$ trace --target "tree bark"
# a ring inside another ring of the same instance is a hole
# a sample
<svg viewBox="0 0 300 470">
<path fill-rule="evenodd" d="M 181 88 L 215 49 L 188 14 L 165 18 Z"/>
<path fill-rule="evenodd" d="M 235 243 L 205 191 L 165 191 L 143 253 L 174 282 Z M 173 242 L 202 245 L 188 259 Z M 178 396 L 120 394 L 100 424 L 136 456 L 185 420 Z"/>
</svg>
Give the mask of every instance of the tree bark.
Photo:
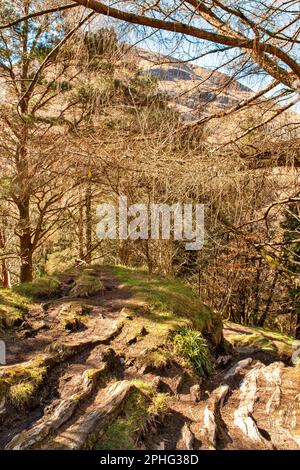
<svg viewBox="0 0 300 470">
<path fill-rule="evenodd" d="M 20 240 L 20 282 L 22 283 L 27 282 L 31 282 L 33 278 L 33 265 L 32 261 L 33 255 L 33 247 L 31 238 L 30 223 L 30 200 L 28 195 L 21 203 L 20 200 L 18 204 L 19 214 L 19 221 L 20 231 L 18 235 Z"/>
<path fill-rule="evenodd" d="M 298 304 L 296 308 L 296 325 L 295 334 L 295 338 L 299 340 L 300 338 L 300 305 Z"/>
<path fill-rule="evenodd" d="M 277 282 L 279 274 L 279 271 L 276 271 L 274 275 L 273 281 L 270 289 L 270 293 L 268 298 L 265 310 L 260 318 L 258 322 L 258 326 L 261 327 L 263 327 L 266 320 L 268 316 L 270 308 L 272 303 L 273 297 Z"/>
<path fill-rule="evenodd" d="M 8 266 L 7 259 L 5 258 L 3 258 L 1 262 L 2 274 L 2 284 L 4 288 L 11 288 L 10 272 Z M 0 230 L 0 249 L 5 249 L 6 242 L 5 238 L 5 234 Z"/>
<path fill-rule="evenodd" d="M 90 264 L 91 263 L 92 245 L 92 207 L 91 209 L 92 203 L 91 182 L 89 177 L 87 181 L 86 194 L 85 200 L 86 214 L 86 254 L 85 258 L 86 262 Z"/>
<path fill-rule="evenodd" d="M 19 252 L 20 254 L 20 283 L 32 282 L 33 276 L 33 267 L 32 263 L 33 247 L 31 238 L 30 219 L 30 197 L 31 193 L 29 173 L 28 151 L 29 129 L 28 124 L 23 120 L 16 157 L 17 176 L 16 180 L 17 186 L 18 196 L 15 201 L 19 212 L 19 227 L 18 234 L 20 242 Z M 27 116 L 29 107 L 29 95 L 26 97 L 27 83 L 29 72 L 28 38 L 29 32 L 29 24 L 27 19 L 24 23 L 22 33 L 22 53 L 21 90 L 20 111 L 22 116 Z M 29 15 L 29 2 L 24 3 L 24 14 Z"/>
</svg>

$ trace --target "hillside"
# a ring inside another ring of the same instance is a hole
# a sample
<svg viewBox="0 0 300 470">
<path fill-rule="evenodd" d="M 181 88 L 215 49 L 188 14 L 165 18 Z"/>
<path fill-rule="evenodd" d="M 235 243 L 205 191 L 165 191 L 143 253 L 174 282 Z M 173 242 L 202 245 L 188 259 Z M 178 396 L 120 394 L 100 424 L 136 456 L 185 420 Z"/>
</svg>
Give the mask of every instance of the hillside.
<svg viewBox="0 0 300 470">
<path fill-rule="evenodd" d="M 289 361 L 289 356 L 279 356 L 276 351 L 267 352 L 259 343 L 251 350 L 241 347 L 236 351 L 224 343 L 220 318 L 198 300 L 197 296 L 180 282 L 149 275 L 140 270 L 92 266 L 68 271 L 55 277 L 16 287 L 17 293 L 2 292 L 2 337 L 7 341 L 8 365 L 0 367 L 1 412 L 0 445 L 2 449 L 133 449 L 298 448 L 299 440 L 298 430 L 299 413 L 297 400 L 289 386 L 291 378 L 295 387 L 299 379 L 297 369 L 275 361 L 282 357 Z M 23 321 L 5 323 L 5 318 L 11 314 L 12 307 Z M 235 336 L 246 332 L 236 330 Z M 224 334 L 230 340 L 227 327 Z"/>
</svg>

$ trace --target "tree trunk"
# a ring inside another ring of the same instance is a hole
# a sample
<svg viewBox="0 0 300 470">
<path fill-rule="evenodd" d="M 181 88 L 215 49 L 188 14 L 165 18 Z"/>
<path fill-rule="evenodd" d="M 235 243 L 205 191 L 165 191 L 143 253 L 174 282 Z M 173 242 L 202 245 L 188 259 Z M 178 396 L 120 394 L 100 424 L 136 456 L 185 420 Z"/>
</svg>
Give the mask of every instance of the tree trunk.
<svg viewBox="0 0 300 470">
<path fill-rule="evenodd" d="M 86 192 L 86 246 L 86 254 L 85 259 L 87 263 L 91 263 L 92 245 L 92 212 L 91 207 L 92 203 L 91 184 L 90 178 L 88 178 Z"/>
<path fill-rule="evenodd" d="M 32 264 L 33 248 L 31 237 L 30 218 L 30 199 L 31 189 L 29 173 L 28 145 L 29 135 L 29 126 L 24 118 L 22 124 L 16 157 L 17 175 L 16 182 L 17 186 L 18 196 L 15 201 L 19 211 L 19 221 L 18 234 L 20 241 L 20 246 L 19 250 L 20 256 L 20 283 L 32 282 L 33 276 L 33 268 Z M 26 20 L 23 25 L 22 34 L 22 50 L 21 73 L 21 92 L 24 97 L 20 101 L 20 110 L 22 116 L 27 116 L 29 108 L 29 95 L 25 97 L 28 85 L 29 67 L 28 42 L 29 28 L 29 24 Z M 24 2 L 24 15 L 29 14 L 29 2 Z"/>
<path fill-rule="evenodd" d="M 7 265 L 7 261 L 8 260 L 4 259 L 2 261 L 2 283 L 4 288 L 10 289 L 11 287 L 11 280 L 10 273 L 9 269 Z"/>
<path fill-rule="evenodd" d="M 255 302 L 253 312 L 253 325 L 255 326 L 257 323 L 259 313 L 260 305 L 260 297 L 261 279 L 262 263 L 262 259 L 260 259 L 258 265 L 256 272 L 256 286 L 254 294 L 255 298 Z"/>
<path fill-rule="evenodd" d="M 19 224 L 20 230 L 19 234 L 20 244 L 20 258 L 21 262 L 20 269 L 20 282 L 23 283 L 27 282 L 31 282 L 33 278 L 33 265 L 32 261 L 33 253 L 33 247 L 31 238 L 30 225 L 30 217 L 29 213 L 30 209 L 29 197 L 26 197 L 25 200 L 19 201 L 18 205 L 19 213 Z"/>
<path fill-rule="evenodd" d="M 81 192 L 81 187 L 80 189 L 80 199 L 79 204 L 80 202 L 79 211 L 78 230 L 78 255 L 80 260 L 84 260 L 84 223 L 83 204 Z"/>
<path fill-rule="evenodd" d="M 300 338 L 300 306 L 298 305 L 296 309 L 296 325 L 295 334 L 295 338 L 299 340 Z"/>
<path fill-rule="evenodd" d="M 7 259 L 3 258 L 1 262 L 2 274 L 1 279 L 2 277 L 2 284 L 4 288 L 11 288 L 10 272 L 8 266 Z M 0 249 L 5 249 L 6 242 L 5 238 L 5 234 L 0 230 Z"/>
<path fill-rule="evenodd" d="M 273 281 L 270 290 L 270 292 L 265 309 L 265 310 L 261 316 L 256 326 L 263 327 L 268 316 L 272 302 L 273 298 L 273 296 L 276 286 L 279 273 L 277 270 L 274 275 Z"/>
</svg>

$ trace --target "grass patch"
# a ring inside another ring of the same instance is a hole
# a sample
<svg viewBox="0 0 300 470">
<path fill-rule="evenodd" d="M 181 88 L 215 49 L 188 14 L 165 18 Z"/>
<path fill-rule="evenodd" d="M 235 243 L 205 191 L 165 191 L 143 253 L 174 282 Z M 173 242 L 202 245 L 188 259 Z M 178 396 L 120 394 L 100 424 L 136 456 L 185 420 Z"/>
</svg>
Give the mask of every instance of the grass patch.
<svg viewBox="0 0 300 470">
<path fill-rule="evenodd" d="M 0 377 L 0 400 L 5 397 L 14 405 L 20 408 L 27 404 L 36 393 L 39 387 L 42 383 L 47 372 L 47 369 L 44 364 L 44 357 L 38 357 L 22 365 L 14 366 L 8 368 L 4 370 Z"/>
<path fill-rule="evenodd" d="M 74 284 L 69 293 L 70 296 L 75 297 L 86 298 L 100 293 L 104 291 L 104 287 L 102 281 L 92 268 L 85 268 L 82 272 L 81 271 L 75 279 Z"/>
<path fill-rule="evenodd" d="M 213 371 L 213 365 L 211 355 L 208 346 L 207 342 L 202 336 L 200 332 L 184 327 L 178 331 L 174 337 L 174 343 L 176 350 L 185 360 L 194 371 L 196 373 L 201 376 L 209 376 Z"/>
<path fill-rule="evenodd" d="M 96 450 L 136 450 L 138 441 L 141 435 L 146 432 L 150 424 L 154 422 L 158 417 L 164 415 L 167 410 L 167 395 L 153 391 L 150 385 L 140 381 L 134 381 L 135 386 L 126 399 L 124 405 L 123 410 L 120 416 L 116 418 L 108 428 L 105 434 L 101 440 L 96 446 Z"/>
<path fill-rule="evenodd" d="M 209 307 L 202 303 L 197 295 L 187 286 L 181 282 L 176 280 L 148 274 L 142 270 L 118 266 L 110 269 L 119 281 L 119 282 L 130 289 L 132 293 L 132 305 L 127 309 L 131 311 L 135 323 L 143 324 L 150 334 L 148 336 L 148 343 L 151 342 L 151 336 L 155 335 L 158 340 L 154 344 L 159 344 L 158 338 L 164 338 L 163 341 L 166 341 L 172 332 L 183 326 L 192 327 L 206 334 L 210 335 L 213 344 L 218 345 L 222 340 L 222 321 L 219 315 L 215 314 Z"/>
<path fill-rule="evenodd" d="M 25 297 L 16 293 L 11 290 L 7 289 L 0 289 L 0 332 L 3 333 L 10 329 L 17 328 L 21 326 L 25 320 L 25 316 L 28 311 L 30 304 L 29 300 Z"/>
<path fill-rule="evenodd" d="M 29 283 L 18 284 L 13 287 L 13 291 L 17 293 L 27 297 L 27 298 L 36 300 L 43 299 L 49 299 L 54 297 L 58 295 L 60 291 L 61 286 L 60 282 L 56 278 L 52 277 L 44 276 L 46 277 L 40 277 Z"/>
<path fill-rule="evenodd" d="M 200 301 L 198 296 L 190 288 L 179 281 L 158 276 L 150 275 L 139 269 L 135 269 L 117 266 L 112 269 L 113 273 L 119 280 L 123 284 L 129 287 L 137 298 L 146 303 L 151 311 L 158 312 L 161 314 L 165 313 L 168 316 L 188 318 L 192 321 L 199 330 L 203 329 L 211 319 L 212 313 L 210 309 Z"/>
<path fill-rule="evenodd" d="M 264 350 L 269 351 L 285 356 L 291 356 L 296 348 L 294 347 L 295 339 L 284 334 L 259 327 L 246 327 L 229 322 L 228 321 L 228 326 L 232 327 L 232 332 L 228 331 L 225 338 L 235 347 L 239 347 L 260 348 Z"/>
</svg>

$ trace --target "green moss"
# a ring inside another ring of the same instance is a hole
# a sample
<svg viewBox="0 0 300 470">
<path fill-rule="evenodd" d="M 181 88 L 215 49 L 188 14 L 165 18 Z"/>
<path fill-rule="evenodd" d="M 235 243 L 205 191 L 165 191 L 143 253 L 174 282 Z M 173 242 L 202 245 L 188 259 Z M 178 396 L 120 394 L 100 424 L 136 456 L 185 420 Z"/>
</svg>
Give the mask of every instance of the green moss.
<svg viewBox="0 0 300 470">
<path fill-rule="evenodd" d="M 30 304 L 29 300 L 25 297 L 16 293 L 11 290 L 7 289 L 0 289 L 0 332 L 4 333 L 8 330 L 13 328 L 17 328 L 21 326 L 25 320 L 25 316 L 28 311 Z"/>
<path fill-rule="evenodd" d="M 161 348 L 156 349 L 158 350 L 153 351 L 146 355 L 145 359 L 144 357 L 143 365 L 154 369 L 160 369 L 165 368 L 168 364 L 170 360 L 171 356 L 170 352 Z"/>
<path fill-rule="evenodd" d="M 202 376 L 206 376 L 210 375 L 213 371 L 213 365 L 211 355 L 208 346 L 207 342 L 198 331 L 193 330 L 187 327 L 180 329 L 174 337 L 174 342 L 177 352 L 183 357 L 196 373 Z"/>
<path fill-rule="evenodd" d="M 46 277 L 41 277 L 36 279 L 32 282 L 28 283 L 18 284 L 13 287 L 14 292 L 16 292 L 30 299 L 48 299 L 56 296 L 59 294 L 61 286 L 60 282 L 54 277 L 50 277 L 44 276 Z"/>
<path fill-rule="evenodd" d="M 219 344 L 222 340 L 222 322 L 220 316 L 215 313 L 207 306 L 201 302 L 199 298 L 190 288 L 179 281 L 172 279 L 147 274 L 145 271 L 119 266 L 112 268 L 113 273 L 121 283 L 130 288 L 136 301 L 141 306 L 139 311 L 135 307 L 135 312 L 155 322 L 158 328 L 163 323 L 169 323 L 173 322 L 173 327 L 192 324 L 197 330 L 210 333 L 215 344 Z"/>
<path fill-rule="evenodd" d="M 128 395 L 124 404 L 123 411 L 108 428 L 105 434 L 101 440 L 96 446 L 96 450 L 136 450 L 139 437 L 146 431 L 150 424 L 158 418 L 166 413 L 167 409 L 167 396 L 153 391 L 151 387 L 143 382 L 139 381 L 134 381 L 135 387 Z"/>
<path fill-rule="evenodd" d="M 76 278 L 73 286 L 69 294 L 70 296 L 75 297 L 86 298 L 100 293 L 104 291 L 104 287 L 102 281 L 92 268 L 86 268 L 81 272 L 80 272 Z"/>
<path fill-rule="evenodd" d="M 26 382 L 25 382 L 12 386 L 10 389 L 10 394 L 9 394 L 11 402 L 20 408 L 24 406 L 30 399 L 34 394 L 36 390 L 36 386 L 34 382 L 30 381 Z"/>
<path fill-rule="evenodd" d="M 59 313 L 61 323 L 64 328 L 70 331 L 77 331 L 85 327 L 88 320 L 88 315 L 92 310 L 93 307 L 85 304 L 71 303 L 63 305 Z"/>
<path fill-rule="evenodd" d="M 24 320 L 24 312 L 23 312 L 17 308 L 12 306 L 6 306 L 0 305 L 0 329 L 4 330 L 12 328 L 21 326 Z"/>
<path fill-rule="evenodd" d="M 47 372 L 47 369 L 44 365 L 43 357 L 38 357 L 22 365 L 8 367 L 0 377 L 0 398 L 7 397 L 11 403 L 18 407 L 21 407 L 28 403 L 31 398 L 35 395 Z"/>
<path fill-rule="evenodd" d="M 232 332 L 229 328 L 226 334 L 226 339 L 235 347 L 239 347 L 260 348 L 264 350 L 271 351 L 280 355 L 288 357 L 291 356 L 294 351 L 294 343 L 295 339 L 281 333 L 272 331 L 264 328 L 243 326 L 229 322 L 227 322 L 228 327 L 232 329 Z"/>
</svg>

